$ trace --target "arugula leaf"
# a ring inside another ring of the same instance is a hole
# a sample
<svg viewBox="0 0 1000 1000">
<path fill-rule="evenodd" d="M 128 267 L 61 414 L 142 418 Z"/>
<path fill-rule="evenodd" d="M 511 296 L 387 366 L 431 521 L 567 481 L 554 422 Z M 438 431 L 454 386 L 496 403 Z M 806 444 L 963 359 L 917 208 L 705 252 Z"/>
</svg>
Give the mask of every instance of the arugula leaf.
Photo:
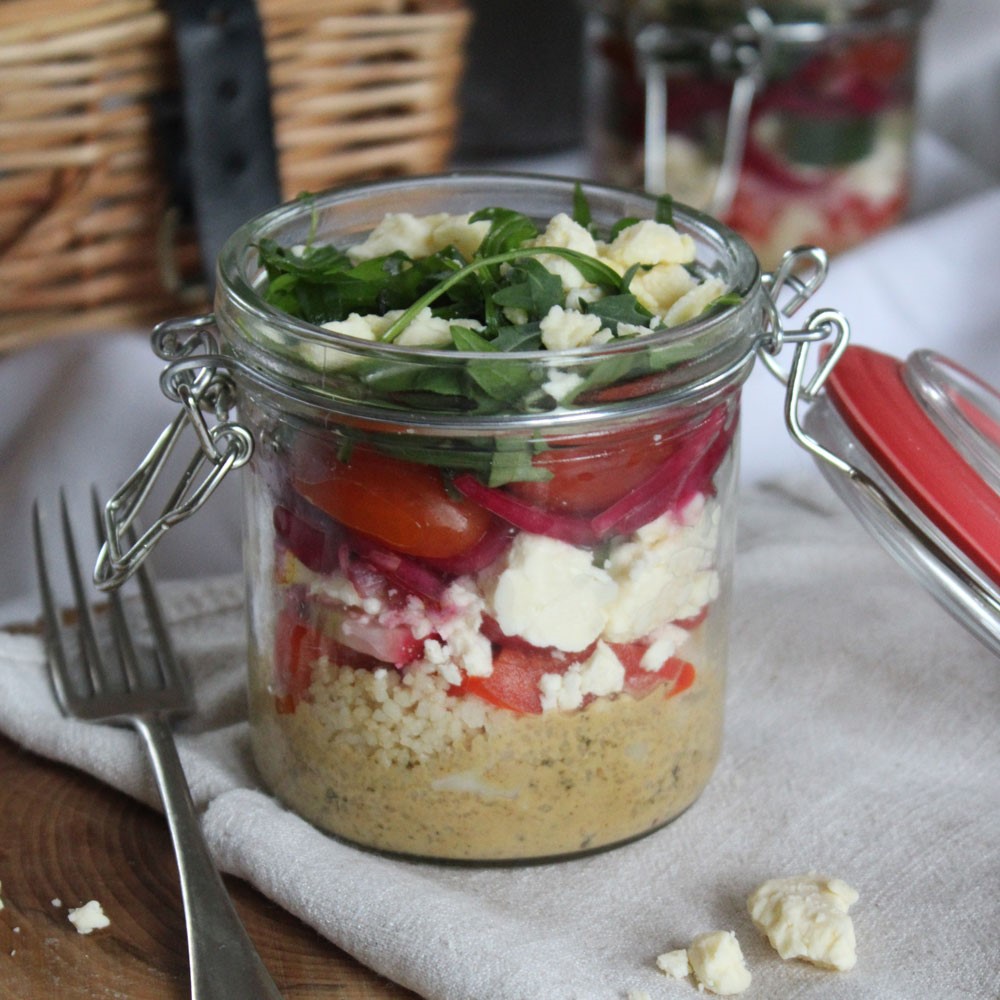
<svg viewBox="0 0 1000 1000">
<path fill-rule="evenodd" d="M 599 316 L 605 325 L 609 327 L 617 334 L 617 324 L 623 323 L 645 327 L 649 326 L 653 316 L 651 312 L 639 303 L 635 295 L 630 293 L 606 296 L 593 302 L 585 304 L 585 312 Z"/>
<path fill-rule="evenodd" d="M 512 266 L 507 275 L 508 284 L 491 295 L 492 301 L 501 307 L 523 309 L 530 319 L 543 318 L 554 305 L 563 305 L 565 300 L 561 278 L 549 271 L 537 260 L 530 258 Z"/>
<path fill-rule="evenodd" d="M 624 353 L 611 356 L 600 362 L 587 373 L 580 384 L 560 400 L 562 405 L 569 405 L 580 395 L 594 389 L 610 385 L 636 373 L 636 369 L 643 365 L 643 359 L 630 354 Z"/>
<path fill-rule="evenodd" d="M 521 248 L 481 259 L 475 259 L 469 264 L 445 278 L 409 305 L 382 335 L 382 341 L 392 343 L 421 311 L 432 304 L 454 286 L 480 271 L 488 270 L 496 265 L 515 261 L 523 257 L 546 255 L 560 256 L 574 264 L 585 279 L 615 293 L 622 290 L 622 278 L 610 267 L 597 259 L 572 249 L 560 247 L 521 247 Z"/>
<path fill-rule="evenodd" d="M 592 225 L 592 215 L 588 199 L 583 191 L 581 184 L 578 181 L 574 186 L 572 220 L 585 228 L 590 229 Z"/>
<path fill-rule="evenodd" d="M 494 488 L 514 482 L 522 482 L 529 481 L 542 482 L 550 480 L 554 475 L 550 469 L 533 465 L 532 459 L 536 453 L 547 449 L 543 443 L 518 441 L 501 438 L 494 441 L 494 449 L 490 462 L 487 485 Z"/>
<path fill-rule="evenodd" d="M 476 252 L 475 258 L 480 260 L 508 252 L 519 247 L 524 243 L 537 237 L 539 233 L 537 226 L 530 218 L 521 213 L 506 208 L 494 207 L 481 210 L 471 215 L 470 222 L 487 220 L 491 222 L 491 226 Z"/>
<path fill-rule="evenodd" d="M 656 207 L 654 213 L 654 221 L 673 226 L 674 222 L 673 215 L 673 211 L 674 199 L 668 194 L 664 194 L 657 197 Z"/>
<path fill-rule="evenodd" d="M 636 217 L 623 217 L 616 222 L 609 230 L 608 239 L 609 242 L 613 241 L 622 231 L 642 221 Z"/>
<path fill-rule="evenodd" d="M 491 357 L 500 352 L 495 344 L 470 328 L 454 325 L 451 329 L 452 340 L 458 350 L 484 354 L 484 359 L 469 362 L 467 369 L 470 378 L 489 396 L 504 403 L 523 398 L 538 384 L 539 379 L 532 369 L 525 365 L 494 364 Z"/>
</svg>

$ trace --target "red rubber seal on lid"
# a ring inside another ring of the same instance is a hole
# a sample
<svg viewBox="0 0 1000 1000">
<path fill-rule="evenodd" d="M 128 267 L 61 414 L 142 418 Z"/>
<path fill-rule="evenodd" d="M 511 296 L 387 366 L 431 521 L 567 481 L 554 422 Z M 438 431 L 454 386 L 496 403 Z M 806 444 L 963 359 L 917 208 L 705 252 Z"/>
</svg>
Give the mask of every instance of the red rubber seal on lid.
<svg viewBox="0 0 1000 1000">
<path fill-rule="evenodd" d="M 956 545 L 995 583 L 1000 585 L 1000 496 L 947 440 L 909 390 L 904 378 L 904 363 L 893 357 L 861 346 L 849 346 L 838 361 L 826 383 L 826 392 L 853 435 L 906 497 L 910 499 L 942 533 Z"/>
</svg>

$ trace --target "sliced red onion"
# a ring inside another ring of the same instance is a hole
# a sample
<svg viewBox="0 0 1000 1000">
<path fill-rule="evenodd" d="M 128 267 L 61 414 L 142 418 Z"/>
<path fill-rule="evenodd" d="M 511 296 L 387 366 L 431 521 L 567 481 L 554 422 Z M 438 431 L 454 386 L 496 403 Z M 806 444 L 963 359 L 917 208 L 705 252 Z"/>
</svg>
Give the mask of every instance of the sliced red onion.
<svg viewBox="0 0 1000 1000">
<path fill-rule="evenodd" d="M 589 519 L 554 513 L 537 508 L 499 489 L 489 487 L 481 483 L 471 473 L 464 473 L 454 478 L 454 486 L 465 496 L 520 530 L 553 538 L 575 545 L 592 545 L 597 539 Z"/>
<path fill-rule="evenodd" d="M 726 417 L 726 406 L 722 405 L 714 409 L 703 423 L 687 436 L 676 451 L 671 454 L 655 472 L 623 497 L 591 519 L 591 526 L 597 537 L 604 538 L 612 534 L 628 534 L 678 505 L 680 497 L 696 471 L 703 473 L 705 466 L 703 461 L 722 432 Z M 698 478 L 701 483 L 704 478 L 702 473 Z"/>
<path fill-rule="evenodd" d="M 392 550 L 386 549 L 357 534 L 351 533 L 349 540 L 350 548 L 384 575 L 403 589 L 428 599 L 436 603 L 440 601 L 446 589 L 446 582 L 434 571 L 419 562 Z"/>
<path fill-rule="evenodd" d="M 340 549 L 343 539 L 343 534 L 338 525 L 317 509 L 308 509 L 304 503 L 295 502 L 295 509 L 284 505 L 278 505 L 273 509 L 272 519 L 276 535 L 301 563 L 314 572 L 321 574 L 327 574 L 337 569 L 340 563 Z"/>
</svg>

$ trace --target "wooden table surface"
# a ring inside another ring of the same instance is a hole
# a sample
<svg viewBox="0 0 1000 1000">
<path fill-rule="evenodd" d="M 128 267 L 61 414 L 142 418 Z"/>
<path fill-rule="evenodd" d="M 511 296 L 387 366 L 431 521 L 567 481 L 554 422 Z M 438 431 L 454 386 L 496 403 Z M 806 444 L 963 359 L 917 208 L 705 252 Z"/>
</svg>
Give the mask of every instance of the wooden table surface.
<svg viewBox="0 0 1000 1000">
<path fill-rule="evenodd" d="M 159 814 L 82 773 L 31 754 L 0 735 L 0 955 L 0 997 L 21 1000 L 72 1000 L 111 997 L 133 1000 L 180 1000 L 189 996 L 186 945 L 177 873 L 166 823 Z M 276 983 L 288 1000 L 318 998 L 351 1000 L 414 1000 L 416 995 L 384 979 L 354 960 L 242 881 L 227 878 L 235 904 Z M 97 898 L 111 922 L 109 927 L 86 936 L 78 934 L 67 918 L 68 909 Z"/>
</svg>

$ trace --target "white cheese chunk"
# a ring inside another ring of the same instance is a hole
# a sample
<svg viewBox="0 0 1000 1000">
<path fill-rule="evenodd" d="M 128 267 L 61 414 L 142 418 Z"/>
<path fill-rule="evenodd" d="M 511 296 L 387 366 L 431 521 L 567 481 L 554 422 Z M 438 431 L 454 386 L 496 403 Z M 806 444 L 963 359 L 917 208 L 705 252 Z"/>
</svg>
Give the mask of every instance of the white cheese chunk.
<svg viewBox="0 0 1000 1000">
<path fill-rule="evenodd" d="M 602 321 L 599 316 L 564 309 L 557 305 L 552 307 L 540 323 L 541 339 L 544 346 L 550 350 L 565 350 L 609 341 L 612 337 L 611 332 L 603 327 Z"/>
<path fill-rule="evenodd" d="M 485 220 L 470 224 L 468 215 L 454 215 L 439 213 L 418 217 L 410 213 L 388 213 L 364 241 L 347 250 L 352 260 L 358 262 L 401 251 L 413 258 L 425 257 L 438 251 L 451 244 L 456 246 L 466 257 L 470 257 L 478 247 L 489 228 L 490 223 Z"/>
<path fill-rule="evenodd" d="M 610 264 L 617 265 L 623 271 L 636 264 L 654 265 L 661 264 L 684 264 L 695 260 L 695 245 L 691 236 L 680 233 L 669 224 L 648 220 L 643 220 L 622 230 L 610 244 L 602 248 L 601 256 Z"/>
<path fill-rule="evenodd" d="M 68 911 L 68 919 L 75 927 L 78 933 L 82 935 L 87 935 L 98 929 L 106 928 L 111 923 L 97 900 L 92 900 L 77 908 L 73 908 Z"/>
<path fill-rule="evenodd" d="M 656 959 L 657 969 L 676 979 L 682 979 L 691 974 L 691 970 L 687 950 L 682 948 L 673 950 L 660 954 Z"/>
<path fill-rule="evenodd" d="M 699 986 L 718 995 L 732 995 L 740 993 L 747 989 L 751 981 L 751 975 L 745 964 L 739 942 L 732 931 L 715 931 L 699 935 L 692 942 L 687 950 L 688 959 Z"/>
<path fill-rule="evenodd" d="M 455 325 L 478 331 L 484 329 L 483 325 L 476 320 L 467 318 L 447 319 L 433 316 L 430 307 L 424 307 L 410 322 L 393 341 L 398 345 L 416 347 L 444 347 L 452 344 L 451 327 Z"/>
<path fill-rule="evenodd" d="M 471 578 L 461 578 L 450 585 L 444 596 L 445 615 L 435 621 L 438 633 L 447 644 L 450 654 L 468 676 L 489 677 L 493 673 L 492 650 L 490 642 L 481 632 L 484 603 L 478 593 L 471 585 Z"/>
<path fill-rule="evenodd" d="M 506 556 L 504 567 L 494 579 L 485 581 L 487 597 L 500 628 L 508 635 L 521 637 L 536 646 L 552 647 L 569 652 L 581 652 L 600 636 L 604 628 L 609 604 L 615 599 L 617 587 L 606 571 L 593 565 L 590 552 L 552 538 L 521 532 L 515 538 Z"/>
<path fill-rule="evenodd" d="M 619 587 L 609 611 L 605 637 L 614 642 L 635 641 L 660 630 L 667 623 L 694 616 L 719 594 L 719 578 L 714 566 L 720 516 L 718 503 L 706 504 L 694 523 L 685 523 L 667 513 L 639 529 L 627 540 L 612 546 L 605 568 Z"/>
<path fill-rule="evenodd" d="M 559 213 L 550 220 L 544 233 L 525 245 L 539 247 L 558 247 L 576 251 L 591 257 L 598 257 L 597 243 L 587 229 L 574 221 L 565 213 Z M 583 288 L 590 285 L 571 262 L 562 257 L 555 255 L 542 254 L 535 257 L 549 272 L 560 277 L 565 292 Z"/>
<path fill-rule="evenodd" d="M 855 935 L 852 921 L 847 911 L 858 898 L 858 893 L 841 879 L 810 875 L 771 879 L 759 886 L 748 898 L 748 909 L 752 920 L 783 959 L 801 958 L 820 967 L 845 971 L 856 965 Z"/>
<path fill-rule="evenodd" d="M 577 390 L 584 382 L 583 377 L 573 372 L 554 367 L 549 367 L 547 380 L 542 386 L 543 390 L 557 402 L 561 402 Z"/>
<path fill-rule="evenodd" d="M 675 326 L 697 318 L 706 308 L 726 291 L 726 284 L 719 278 L 709 278 L 700 284 L 694 287 L 671 305 L 663 317 L 663 321 L 669 326 Z"/>
<path fill-rule="evenodd" d="M 655 315 L 664 315 L 679 300 L 696 286 L 697 280 L 681 264 L 659 264 L 647 271 L 640 269 L 633 277 L 628 289 L 636 296 L 640 303 Z"/>
<path fill-rule="evenodd" d="M 573 664 L 563 673 L 545 673 L 539 681 L 542 712 L 556 710 L 571 711 L 580 708 L 587 696 L 603 697 L 621 691 L 624 687 L 625 669 L 611 648 L 606 643 L 598 641 L 594 653 L 585 661 Z"/>
</svg>

